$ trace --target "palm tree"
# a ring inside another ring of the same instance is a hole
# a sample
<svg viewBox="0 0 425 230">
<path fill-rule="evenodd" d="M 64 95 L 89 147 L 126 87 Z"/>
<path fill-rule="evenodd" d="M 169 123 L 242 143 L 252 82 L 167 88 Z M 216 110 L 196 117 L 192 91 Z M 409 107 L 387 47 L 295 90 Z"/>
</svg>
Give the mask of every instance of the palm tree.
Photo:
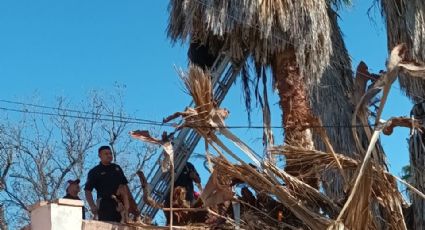
<svg viewBox="0 0 425 230">
<path fill-rule="evenodd" d="M 280 98 L 280 105 L 284 112 L 282 119 L 285 126 L 285 143 L 309 148 L 313 148 L 312 130 L 303 127 L 313 123 L 312 111 L 308 99 L 308 89 L 318 83 L 323 75 L 324 70 L 329 64 L 330 57 L 332 53 L 331 25 L 327 12 L 327 2 L 314 0 L 298 1 L 228 1 L 192 0 L 188 1 L 176 0 L 171 2 L 171 13 L 169 24 L 168 34 L 173 41 L 190 39 L 206 44 L 218 38 L 232 60 L 240 61 L 247 52 L 252 56 L 255 66 L 260 67 L 271 66 Z M 317 188 L 317 178 L 313 177 L 304 179 Z M 300 170 L 288 167 L 286 170 L 295 172 Z"/>
<path fill-rule="evenodd" d="M 340 4 L 339 1 L 287 1 L 230 1 L 225 3 L 221 1 L 204 1 L 196 0 L 188 1 L 176 0 L 170 2 L 171 13 L 169 21 L 168 35 L 174 42 L 178 40 L 190 40 L 192 44 L 206 44 L 214 52 L 223 47 L 236 62 L 243 58 L 244 54 L 248 52 L 252 55 L 256 68 L 272 66 L 274 81 L 280 97 L 280 106 L 284 112 L 282 118 L 282 123 L 285 127 L 285 143 L 290 145 L 301 146 L 312 149 L 314 145 L 324 148 L 319 140 L 313 137 L 315 130 L 303 127 L 313 124 L 315 116 L 319 117 L 325 124 L 345 125 L 350 123 L 352 113 L 354 106 L 350 101 L 349 97 L 353 89 L 353 84 L 350 61 L 337 22 L 337 16 L 330 6 Z M 351 154 L 355 153 L 353 138 L 349 129 L 328 128 L 327 132 L 330 136 L 336 151 Z M 339 194 L 342 190 L 342 182 L 334 180 L 340 186 L 327 186 Z M 296 174 L 301 169 L 288 166 L 286 170 Z M 304 178 L 317 187 L 317 178 Z"/>
<path fill-rule="evenodd" d="M 409 51 L 410 51 L 408 59 L 424 63 L 425 61 L 425 2 L 420 0 L 411 0 L 407 1 L 399 0 L 381 0 L 382 13 L 386 22 L 388 45 L 389 50 L 398 44 L 405 43 Z M 423 80 L 409 76 L 405 74 L 401 74 L 399 79 L 401 88 L 405 91 L 406 95 L 416 102 L 422 101 L 425 97 L 425 80 Z"/>
<path fill-rule="evenodd" d="M 338 1 L 316 0 L 291 1 L 287 0 L 278 1 L 274 0 L 255 1 L 251 0 L 236 1 L 198 0 L 174 0 L 169 3 L 171 12 L 169 22 L 168 35 L 174 42 L 188 40 L 192 43 L 197 43 L 209 46 L 213 50 L 224 49 L 234 62 L 241 62 L 247 54 L 251 56 L 255 67 L 259 69 L 271 67 L 274 81 L 280 98 L 279 104 L 283 112 L 282 119 L 285 134 L 284 141 L 287 145 L 302 147 L 306 149 L 324 149 L 323 145 L 316 136 L 316 130 L 311 127 L 317 125 L 317 117 L 326 124 L 346 125 L 350 123 L 354 105 L 352 100 L 353 84 L 350 61 L 337 22 L 337 16 L 331 7 L 342 3 Z M 351 130 L 342 128 L 338 129 L 328 127 L 327 132 L 336 151 L 352 155 L 359 151 L 355 146 Z M 339 174 L 330 172 L 327 176 L 329 184 L 324 185 L 324 189 L 332 197 L 336 199 L 344 197 L 342 180 Z M 303 171 L 314 166 L 305 164 L 303 168 L 286 165 L 285 170 L 317 188 L 319 184 L 318 175 L 304 175 Z"/>
<path fill-rule="evenodd" d="M 425 63 L 425 2 L 422 0 L 411 0 L 407 1 L 399 0 L 381 0 L 381 4 L 383 16 L 386 22 L 387 35 L 388 41 L 388 50 L 400 43 L 405 43 L 410 52 L 408 59 L 421 63 Z M 400 87 L 412 101 L 416 103 L 422 101 L 425 97 L 425 81 L 411 76 L 403 72 L 399 77 Z M 412 178 L 415 186 L 422 192 L 425 192 L 425 178 L 423 172 L 425 158 L 424 151 L 419 149 L 410 148 L 410 157 Z M 425 229 L 425 201 L 416 195 L 413 195 L 412 203 L 414 224 L 411 228 L 416 229 Z M 415 136 L 410 139 L 411 144 L 418 139 L 424 139 L 423 134 L 417 132 L 418 137 Z"/>
</svg>

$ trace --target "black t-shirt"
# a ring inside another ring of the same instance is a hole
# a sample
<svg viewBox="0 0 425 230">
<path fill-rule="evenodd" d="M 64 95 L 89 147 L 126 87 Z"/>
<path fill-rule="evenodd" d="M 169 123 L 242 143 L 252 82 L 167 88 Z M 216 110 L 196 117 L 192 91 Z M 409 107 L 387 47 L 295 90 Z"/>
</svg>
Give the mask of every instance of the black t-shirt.
<svg viewBox="0 0 425 230">
<path fill-rule="evenodd" d="M 112 194 L 116 193 L 119 185 L 124 184 L 128 184 L 128 181 L 119 165 L 111 163 L 110 165 L 104 165 L 100 163 L 100 164 L 91 169 L 88 174 L 87 181 L 85 185 L 85 190 L 91 191 L 96 188 L 98 198 L 111 198 Z"/>
</svg>

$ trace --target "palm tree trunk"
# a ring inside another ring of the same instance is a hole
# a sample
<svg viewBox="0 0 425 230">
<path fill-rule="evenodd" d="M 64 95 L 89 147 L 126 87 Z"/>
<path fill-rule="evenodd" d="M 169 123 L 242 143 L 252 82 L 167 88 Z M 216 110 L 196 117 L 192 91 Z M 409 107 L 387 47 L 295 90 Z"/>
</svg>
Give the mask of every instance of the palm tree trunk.
<svg viewBox="0 0 425 230">
<path fill-rule="evenodd" d="M 347 156 L 352 157 L 358 152 L 352 134 L 351 129 L 343 127 L 350 123 L 355 106 L 352 100 L 352 96 L 354 92 L 353 79 L 351 68 L 351 63 L 347 49 L 346 49 L 342 34 L 337 22 L 337 14 L 330 8 L 328 10 L 331 26 L 331 34 L 333 54 L 330 58 L 331 64 L 326 68 L 319 84 L 310 87 L 309 93 L 309 99 L 314 115 L 320 119 L 324 125 L 339 125 L 342 127 L 325 127 L 327 133 L 334 150 L 338 153 L 346 154 Z M 341 174 L 338 170 L 327 170 L 322 177 L 323 189 L 328 196 L 335 200 L 339 201 L 343 200 L 346 195 L 343 190 L 344 184 Z M 327 151 L 320 136 L 313 129 L 313 135 L 315 148 L 322 151 Z"/>
<path fill-rule="evenodd" d="M 421 0 L 380 0 L 383 14 L 386 24 L 388 43 L 388 51 L 389 51 L 398 44 L 403 43 L 407 45 L 408 51 L 407 59 L 411 59 L 420 63 L 425 63 L 425 1 Z M 408 73 L 401 72 L 399 78 L 400 87 L 412 101 L 419 102 L 425 98 L 425 80 L 420 78 L 410 76 Z"/>
<path fill-rule="evenodd" d="M 272 69 L 275 80 L 278 93 L 280 99 L 279 103 L 283 112 L 282 119 L 282 123 L 284 126 L 284 140 L 285 144 L 301 147 L 308 149 L 313 149 L 314 147 L 313 139 L 311 129 L 309 128 L 314 121 L 312 111 L 309 105 L 307 94 L 307 89 L 304 78 L 301 74 L 297 64 L 294 50 L 291 48 L 284 53 L 277 53 L 274 58 L 272 65 Z M 311 165 L 306 165 L 302 168 L 289 165 L 285 165 L 285 171 L 299 178 L 313 187 L 318 188 L 318 174 L 310 175 L 304 173 L 313 166 Z"/>
<path fill-rule="evenodd" d="M 417 130 L 415 130 L 414 135 L 410 138 L 409 143 L 410 158 L 411 168 L 411 173 L 413 181 L 413 185 L 421 192 L 425 192 L 425 150 L 424 146 L 425 140 L 425 135 Z M 409 226 L 413 229 L 425 229 L 425 201 L 420 197 L 414 193 L 412 193 L 412 206 L 411 206 L 413 213 L 413 226 Z M 416 118 L 425 116 L 425 103 L 420 103 L 413 106 L 412 113 Z M 422 122 L 424 122 L 425 120 L 423 117 Z"/>
<path fill-rule="evenodd" d="M 395 46 L 401 43 L 406 44 L 409 52 L 407 58 L 420 63 L 425 63 L 425 2 L 422 0 L 380 0 L 383 14 L 386 24 L 389 51 Z M 422 149 L 422 143 L 424 140 L 424 134 L 417 133 L 410 138 L 409 145 L 411 169 L 412 176 L 414 186 L 422 192 L 425 192 L 425 178 L 423 175 L 423 170 L 425 167 L 425 150 Z M 425 80 L 411 76 L 407 73 L 400 73 L 399 79 L 400 87 L 413 102 L 417 103 L 422 101 L 425 96 Z M 416 195 L 412 194 L 411 218 L 413 218 L 413 225 L 407 227 L 410 229 L 425 229 L 425 202 Z M 417 104 L 412 111 L 414 116 L 424 115 L 423 108 L 423 104 Z"/>
</svg>

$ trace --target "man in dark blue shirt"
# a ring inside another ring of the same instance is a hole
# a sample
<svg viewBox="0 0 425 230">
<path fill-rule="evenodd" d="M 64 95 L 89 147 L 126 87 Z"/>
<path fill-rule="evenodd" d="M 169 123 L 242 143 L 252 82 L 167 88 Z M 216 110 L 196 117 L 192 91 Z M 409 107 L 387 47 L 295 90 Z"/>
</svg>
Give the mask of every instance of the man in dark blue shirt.
<svg viewBox="0 0 425 230">
<path fill-rule="evenodd" d="M 113 158 L 111 150 L 109 146 L 101 146 L 98 151 L 98 155 L 100 159 L 100 163 L 89 171 L 85 188 L 85 193 L 87 201 L 93 214 L 98 217 L 98 220 L 120 222 L 121 220 L 121 214 L 116 210 L 117 206 L 117 202 L 111 196 L 116 193 L 119 185 L 127 185 L 128 182 L 120 166 L 116 164 L 112 163 Z M 93 202 L 92 189 L 96 189 L 97 194 L 98 206 Z"/>
</svg>

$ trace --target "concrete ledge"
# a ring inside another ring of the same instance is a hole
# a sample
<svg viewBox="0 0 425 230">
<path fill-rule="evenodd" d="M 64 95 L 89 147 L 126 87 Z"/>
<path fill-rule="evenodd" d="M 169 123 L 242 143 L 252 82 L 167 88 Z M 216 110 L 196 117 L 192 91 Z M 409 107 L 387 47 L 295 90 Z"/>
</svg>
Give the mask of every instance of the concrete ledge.
<svg viewBox="0 0 425 230">
<path fill-rule="evenodd" d="M 79 207 L 83 207 L 84 205 L 83 201 L 79 200 L 67 199 L 55 199 L 57 200 L 47 201 L 41 201 L 33 205 L 29 206 L 29 211 L 32 211 L 40 207 L 45 206 L 51 204 L 55 204 L 62 205 Z"/>
<path fill-rule="evenodd" d="M 82 210 L 83 202 L 78 200 L 59 199 L 54 201 L 43 201 L 36 204 L 30 207 L 31 213 L 31 230 L 72 230 L 81 229 L 82 223 Z"/>
<path fill-rule="evenodd" d="M 84 206 L 84 202 L 80 200 L 69 199 L 65 199 L 61 198 L 63 199 L 57 199 L 50 202 L 52 203 L 56 203 L 60 205 L 74 206 L 78 207 L 82 207 Z"/>
<path fill-rule="evenodd" d="M 82 230 L 133 230 L 154 229 L 169 229 L 168 227 L 154 226 L 145 225 L 139 224 L 141 225 L 131 224 L 126 224 L 126 225 L 118 223 L 112 222 L 105 222 L 93 220 L 83 220 L 82 226 Z"/>
</svg>

